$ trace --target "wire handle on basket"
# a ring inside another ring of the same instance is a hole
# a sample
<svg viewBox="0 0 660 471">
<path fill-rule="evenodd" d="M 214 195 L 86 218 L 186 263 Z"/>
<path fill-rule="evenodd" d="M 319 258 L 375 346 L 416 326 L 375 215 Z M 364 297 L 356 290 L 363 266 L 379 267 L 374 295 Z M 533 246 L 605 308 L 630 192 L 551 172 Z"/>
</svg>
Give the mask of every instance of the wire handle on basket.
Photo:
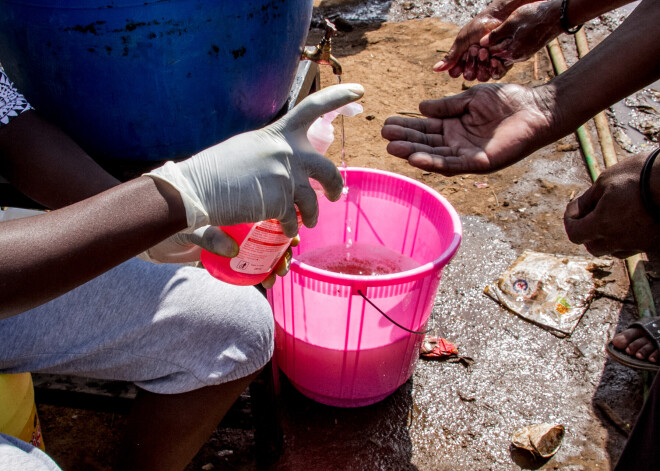
<svg viewBox="0 0 660 471">
<path fill-rule="evenodd" d="M 403 330 L 413 334 L 424 335 L 432 331 L 433 329 L 429 329 L 422 331 L 415 331 L 407 328 L 398 323 L 391 318 L 386 314 L 364 295 L 361 290 L 358 289 L 357 292 L 366 301 L 373 307 L 388 320 L 395 325 Z"/>
</svg>

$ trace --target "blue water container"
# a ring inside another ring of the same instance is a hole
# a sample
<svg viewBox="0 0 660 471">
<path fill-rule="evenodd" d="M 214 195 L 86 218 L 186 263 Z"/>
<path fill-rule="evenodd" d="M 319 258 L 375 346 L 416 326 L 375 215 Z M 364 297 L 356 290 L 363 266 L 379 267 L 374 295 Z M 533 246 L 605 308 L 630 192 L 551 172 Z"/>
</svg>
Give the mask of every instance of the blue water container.
<svg viewBox="0 0 660 471">
<path fill-rule="evenodd" d="M 38 111 L 67 132 L 92 156 L 104 159 L 155 161 L 184 158 L 238 133 L 263 126 L 273 119 L 286 102 L 310 25 L 314 0 L 0 0 L 0 62 L 12 81 Z"/>
</svg>

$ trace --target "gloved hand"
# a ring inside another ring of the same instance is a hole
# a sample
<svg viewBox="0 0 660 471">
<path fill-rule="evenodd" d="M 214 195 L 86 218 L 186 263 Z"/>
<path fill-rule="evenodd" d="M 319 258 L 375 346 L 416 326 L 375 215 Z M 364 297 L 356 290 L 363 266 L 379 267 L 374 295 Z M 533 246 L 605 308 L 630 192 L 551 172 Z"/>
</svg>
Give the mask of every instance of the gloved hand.
<svg viewBox="0 0 660 471">
<path fill-rule="evenodd" d="M 287 237 L 294 237 L 297 233 L 296 205 L 307 228 L 317 223 L 318 209 L 316 195 L 309 182 L 310 177 L 320 182 L 328 199 L 335 202 L 341 195 L 343 181 L 337 167 L 329 160 L 314 150 L 306 135 L 308 128 L 316 118 L 363 96 L 364 90 L 359 84 L 343 84 L 326 88 L 307 97 L 283 118 L 264 128 L 235 136 L 180 163 L 169 162 L 145 175 L 167 182 L 180 192 L 186 211 L 188 227 L 183 233 L 192 233 L 203 225 L 226 226 L 269 219 L 279 220 Z"/>
<path fill-rule="evenodd" d="M 189 234 L 181 233 L 175 234 L 137 256 L 140 259 L 154 263 L 178 263 L 182 264 L 200 262 L 201 246 L 207 247 L 214 253 L 227 257 L 235 257 L 238 253 L 239 247 L 232 237 L 216 226 L 204 226 Z M 283 277 L 289 272 L 292 255 L 291 247 L 299 245 L 300 238 L 297 236 L 292 239 L 290 246 L 276 265 L 272 273 L 261 283 L 264 288 L 269 289 L 274 285 L 277 276 Z"/>
<path fill-rule="evenodd" d="M 177 263 L 181 264 L 199 262 L 202 246 L 212 252 L 225 257 L 235 257 L 238 253 L 239 247 L 232 237 L 216 226 L 203 226 L 190 233 L 178 233 L 173 235 L 138 255 L 140 259 L 154 263 Z"/>
</svg>

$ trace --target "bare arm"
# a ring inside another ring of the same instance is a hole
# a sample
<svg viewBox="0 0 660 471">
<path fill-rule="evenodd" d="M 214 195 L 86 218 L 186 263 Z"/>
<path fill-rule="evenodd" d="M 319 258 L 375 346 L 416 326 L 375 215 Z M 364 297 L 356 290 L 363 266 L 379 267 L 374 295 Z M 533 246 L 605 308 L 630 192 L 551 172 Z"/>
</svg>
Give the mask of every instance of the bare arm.
<svg viewBox="0 0 660 471">
<path fill-rule="evenodd" d="M 621 25 L 595 48 L 567 71 L 554 79 L 543 87 L 552 95 L 550 110 L 558 119 L 559 127 L 555 132 L 556 139 L 572 131 L 602 110 L 660 78 L 660 36 L 657 25 L 660 21 L 660 3 L 654 0 L 643 0 Z"/>
<path fill-rule="evenodd" d="M 40 305 L 82 284 L 148 248 L 168 236 L 186 227 L 186 214 L 178 192 L 165 183 L 158 183 L 148 177 L 141 177 L 95 196 L 69 206 L 42 215 L 1 223 L 0 232 L 0 318 L 11 316 Z"/>
<path fill-rule="evenodd" d="M 602 1 L 596 0 L 569 0 L 567 7 L 567 18 L 572 25 L 575 26 L 582 24 L 603 14 L 604 13 L 611 11 L 634 1 L 635 0 L 606 0 Z M 561 0 L 557 3 L 561 4 Z"/>
<path fill-rule="evenodd" d="M 41 118 L 33 109 L 22 113 L 0 128 L 0 173 L 27 196 L 49 208 L 64 208 L 39 216 L 3 223 L 0 232 L 0 317 L 16 314 L 48 301 L 93 278 L 142 251 L 185 226 L 185 213 L 177 192 L 166 184 L 158 183 L 147 177 L 123 186 L 89 157 L 83 150 L 61 131 Z"/>
</svg>

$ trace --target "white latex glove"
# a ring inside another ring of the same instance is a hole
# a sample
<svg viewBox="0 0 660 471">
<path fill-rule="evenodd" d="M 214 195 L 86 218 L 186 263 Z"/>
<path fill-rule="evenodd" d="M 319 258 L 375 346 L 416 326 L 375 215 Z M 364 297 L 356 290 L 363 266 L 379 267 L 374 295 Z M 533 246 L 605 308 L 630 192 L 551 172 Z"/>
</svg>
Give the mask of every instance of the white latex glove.
<svg viewBox="0 0 660 471">
<path fill-rule="evenodd" d="M 177 233 L 137 256 L 141 259 L 154 263 L 177 263 L 182 264 L 199 262 L 202 246 L 213 248 L 213 252 L 226 257 L 235 257 L 240 249 L 234 239 L 219 228 L 214 226 L 204 226 L 197 229 L 191 234 Z M 274 285 L 277 276 L 284 276 L 289 272 L 292 255 L 291 248 L 289 247 L 270 275 L 261 283 L 264 288 L 269 289 Z M 296 236 L 291 240 L 291 247 L 297 246 L 300 239 Z"/>
<path fill-rule="evenodd" d="M 188 224 L 188 229 L 182 232 L 191 233 L 205 225 L 226 226 L 269 219 L 279 220 L 287 237 L 294 237 L 298 231 L 295 204 L 301 213 L 303 224 L 310 228 L 316 225 L 318 214 L 318 205 L 316 195 L 309 182 L 310 177 L 320 182 L 328 199 L 332 201 L 339 199 L 344 183 L 336 165 L 314 150 L 307 138 L 307 130 L 314 120 L 323 114 L 360 98 L 365 91 L 359 84 L 343 84 L 328 87 L 307 97 L 281 119 L 262 129 L 237 135 L 180 163 L 169 162 L 146 175 L 165 181 L 178 190 L 185 205 Z"/>
</svg>

